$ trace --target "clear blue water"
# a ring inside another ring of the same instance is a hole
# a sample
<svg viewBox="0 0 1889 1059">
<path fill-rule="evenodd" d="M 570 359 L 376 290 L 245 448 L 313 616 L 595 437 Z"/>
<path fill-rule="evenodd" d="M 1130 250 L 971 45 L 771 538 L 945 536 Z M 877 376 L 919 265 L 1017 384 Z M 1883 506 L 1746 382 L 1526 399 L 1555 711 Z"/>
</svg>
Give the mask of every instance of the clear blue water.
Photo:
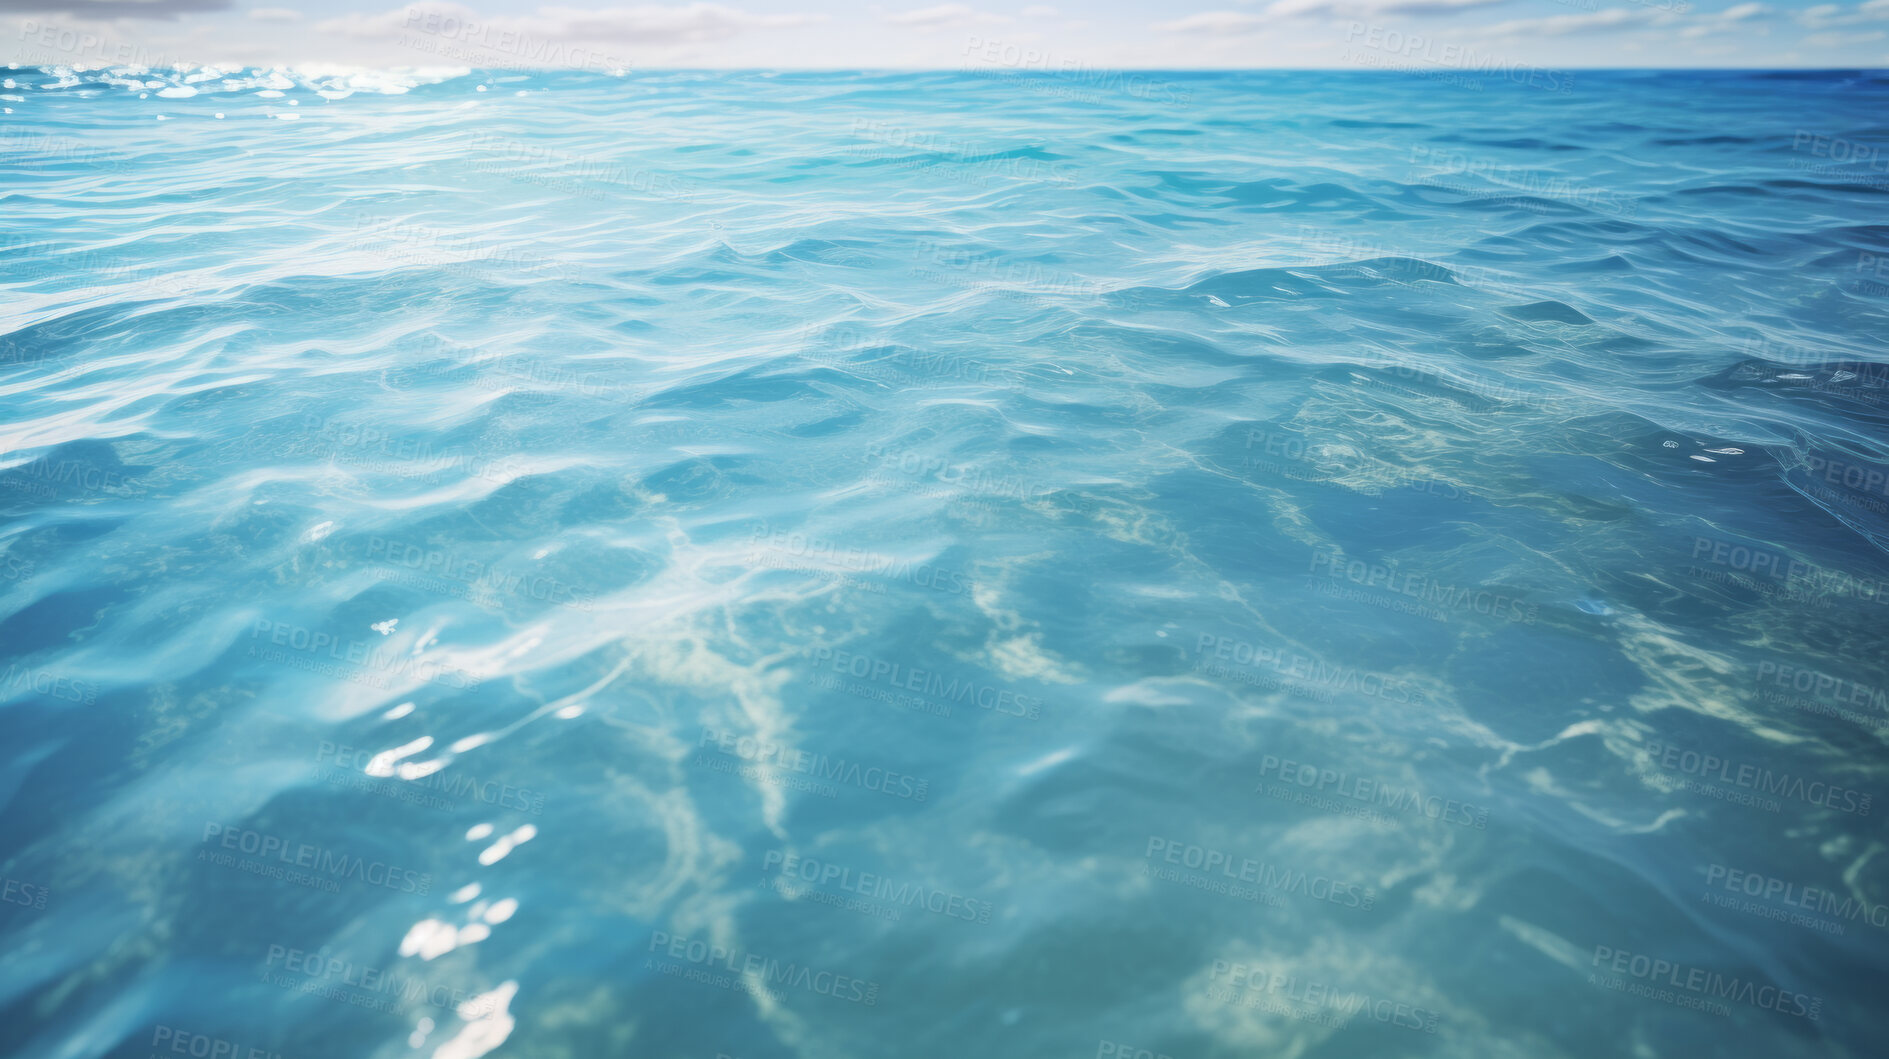
<svg viewBox="0 0 1889 1059">
<path fill-rule="evenodd" d="M 12 69 L 0 98 L 0 664 L 0 1049 L 10 1056 L 1310 1057 L 1849 1056 L 1880 1054 L 1889 934 L 1886 804 L 1889 326 L 1889 80 L 1866 74 L 1586 74 L 1569 85 L 1319 73 L 1038 78 L 969 74 L 472 74 L 433 80 Z"/>
</svg>

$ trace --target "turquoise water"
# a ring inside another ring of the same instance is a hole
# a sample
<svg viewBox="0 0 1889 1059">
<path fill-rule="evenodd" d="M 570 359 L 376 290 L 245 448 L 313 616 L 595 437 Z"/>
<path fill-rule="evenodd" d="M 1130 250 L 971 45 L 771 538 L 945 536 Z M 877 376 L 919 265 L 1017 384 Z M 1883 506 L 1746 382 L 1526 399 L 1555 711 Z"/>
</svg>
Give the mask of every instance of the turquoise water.
<svg viewBox="0 0 1889 1059">
<path fill-rule="evenodd" d="M 977 74 L 479 74 L 426 78 L 18 69 L 0 90 L 0 710 L 0 1050 L 11 1056 L 1312 1057 L 1863 1056 L 1881 1047 L 1889 933 L 1885 783 L 1889 402 L 1888 80 L 1871 74 L 1579 74 L 1547 81 L 1301 73 L 1038 77 Z"/>
</svg>

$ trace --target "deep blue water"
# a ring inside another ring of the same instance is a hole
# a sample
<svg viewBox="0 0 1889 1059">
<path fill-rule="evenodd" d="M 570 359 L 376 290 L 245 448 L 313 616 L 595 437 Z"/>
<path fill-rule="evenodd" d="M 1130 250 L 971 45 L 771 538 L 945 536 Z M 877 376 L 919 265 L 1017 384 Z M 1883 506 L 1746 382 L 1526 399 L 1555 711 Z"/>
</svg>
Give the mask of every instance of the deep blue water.
<svg viewBox="0 0 1889 1059">
<path fill-rule="evenodd" d="M 1781 1057 L 1880 1055 L 1889 967 L 1889 671 L 1889 153 L 1889 80 L 1873 74 L 1578 74 L 1569 79 L 1398 75 L 474 74 L 434 80 L 12 69 L 0 99 L 0 1051 L 9 1056 L 560 1057 Z"/>
</svg>

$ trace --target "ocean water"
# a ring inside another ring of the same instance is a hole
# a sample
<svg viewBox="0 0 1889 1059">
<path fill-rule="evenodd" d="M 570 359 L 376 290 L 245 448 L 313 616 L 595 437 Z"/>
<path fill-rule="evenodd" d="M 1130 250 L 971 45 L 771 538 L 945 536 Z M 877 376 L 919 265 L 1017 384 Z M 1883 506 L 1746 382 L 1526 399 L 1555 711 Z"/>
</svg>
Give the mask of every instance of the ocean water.
<svg viewBox="0 0 1889 1059">
<path fill-rule="evenodd" d="M 1880 1053 L 1889 970 L 1888 770 L 1889 494 L 1889 81 L 1877 74 L 1586 73 L 1545 78 L 1303 73 L 1098 75 L 442 72 L 423 76 L 12 68 L 0 90 L 0 1053 L 24 1057 L 1306 1057 L 1860 1056 Z"/>
</svg>

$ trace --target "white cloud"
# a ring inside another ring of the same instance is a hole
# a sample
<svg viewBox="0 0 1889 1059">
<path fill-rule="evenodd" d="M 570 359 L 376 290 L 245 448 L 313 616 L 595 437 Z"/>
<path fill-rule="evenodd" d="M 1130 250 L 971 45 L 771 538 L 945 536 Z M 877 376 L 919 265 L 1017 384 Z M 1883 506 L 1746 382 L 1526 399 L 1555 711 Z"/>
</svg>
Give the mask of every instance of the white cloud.
<svg viewBox="0 0 1889 1059">
<path fill-rule="evenodd" d="M 1837 47 L 1880 40 L 1889 35 L 1880 30 L 1861 33 L 1818 33 L 1805 36 L 1802 42 L 1819 47 Z"/>
<path fill-rule="evenodd" d="M 1586 10 L 1592 0 L 1524 4 L 1519 0 L 1182 0 L 1094 12 L 1053 0 L 1022 0 L 1014 7 L 981 0 L 878 0 L 852 17 L 812 15 L 830 6 L 823 0 L 461 0 L 380 0 L 356 11 L 290 0 L 0 0 L 0 55 L 51 61 L 71 57 L 25 39 L 10 10 L 63 3 L 68 19 L 120 12 L 109 34 L 144 53 L 208 62 L 335 64 L 379 69 L 434 64 L 505 67 L 622 67 L 954 68 L 962 63 L 963 37 L 1000 26 L 1009 43 L 1035 48 L 1053 33 L 1087 67 L 1162 68 L 1316 66 L 1347 68 L 1356 63 L 1339 48 L 1345 22 L 1367 22 L 1498 50 L 1512 62 L 1571 68 L 1592 65 L 1863 66 L 1882 48 L 1874 30 L 1889 30 L 1889 0 L 1803 0 L 1820 5 L 1798 11 L 1775 0 L 1688 0 L 1724 10 L 1708 13 L 1668 0 L 1604 0 L 1604 10 Z M 224 17 L 192 14 L 222 9 Z"/>
<path fill-rule="evenodd" d="M 1326 14 L 1333 15 L 1368 15 L 1445 13 L 1506 2 L 1506 0 L 1277 0 L 1266 9 L 1268 14 L 1284 17 L 1300 17 Z"/>
<path fill-rule="evenodd" d="M 1006 23 L 1011 20 L 1007 17 L 983 12 L 960 3 L 950 3 L 887 16 L 886 21 L 896 25 L 928 29 L 933 29 L 964 25 Z"/>
<path fill-rule="evenodd" d="M 1889 0 L 1868 0 L 1847 10 L 1836 4 L 1821 4 L 1806 9 L 1796 15 L 1798 23 L 1813 29 L 1820 29 L 1878 21 L 1889 20 Z"/>
<path fill-rule="evenodd" d="M 1284 19 L 1355 16 L 1375 16 L 1399 14 L 1440 14 L 1505 3 L 1509 0 L 1276 0 L 1259 14 L 1226 10 L 1208 11 L 1157 24 L 1153 28 L 1161 32 L 1217 35 L 1251 33 Z"/>
<path fill-rule="evenodd" d="M 230 7 L 232 0 L 65 0 L 64 4 L 57 0 L 0 0 L 0 12 L 47 12 L 84 20 L 142 19 L 171 21 L 183 14 L 221 11 Z"/>
<path fill-rule="evenodd" d="M 558 41 L 661 45 L 696 44 L 725 40 L 751 30 L 802 26 L 825 20 L 823 15 L 757 15 L 718 4 L 698 3 L 678 6 L 653 5 L 592 9 L 548 5 L 527 16 L 487 16 L 458 4 L 441 4 L 390 11 L 377 15 L 350 15 L 318 23 L 317 30 L 357 38 L 374 39 L 395 37 L 403 33 L 442 33 L 452 38 L 492 40 L 504 34 Z"/>
<path fill-rule="evenodd" d="M 1552 16 L 1545 18 L 1513 20 L 1486 27 L 1481 32 L 1489 36 L 1537 38 L 1608 32 L 1625 28 L 1649 25 L 1660 17 L 1656 12 L 1643 9 L 1610 8 L 1605 10 L 1579 15 Z"/>
<path fill-rule="evenodd" d="M 1760 3 L 1745 2 L 1719 12 L 1684 15 L 1649 9 L 1611 8 L 1586 14 L 1509 21 L 1482 28 L 1479 32 L 1484 36 L 1514 39 L 1534 39 L 1658 29 L 1662 34 L 1676 33 L 1680 38 L 1693 39 L 1733 30 L 1740 24 L 1772 14 L 1772 9 Z"/>
<path fill-rule="evenodd" d="M 1153 28 L 1161 32 L 1210 34 L 1214 35 L 1252 32 L 1266 25 L 1268 20 L 1255 15 L 1231 11 L 1210 11 L 1189 16 L 1170 22 L 1155 24 Z"/>
<path fill-rule="evenodd" d="M 1754 2 L 1746 2 L 1714 14 L 1696 14 L 1689 20 L 1691 24 L 1682 31 L 1682 36 L 1695 39 L 1712 34 L 1730 32 L 1737 28 L 1739 23 L 1771 14 L 1771 9 Z"/>
</svg>

